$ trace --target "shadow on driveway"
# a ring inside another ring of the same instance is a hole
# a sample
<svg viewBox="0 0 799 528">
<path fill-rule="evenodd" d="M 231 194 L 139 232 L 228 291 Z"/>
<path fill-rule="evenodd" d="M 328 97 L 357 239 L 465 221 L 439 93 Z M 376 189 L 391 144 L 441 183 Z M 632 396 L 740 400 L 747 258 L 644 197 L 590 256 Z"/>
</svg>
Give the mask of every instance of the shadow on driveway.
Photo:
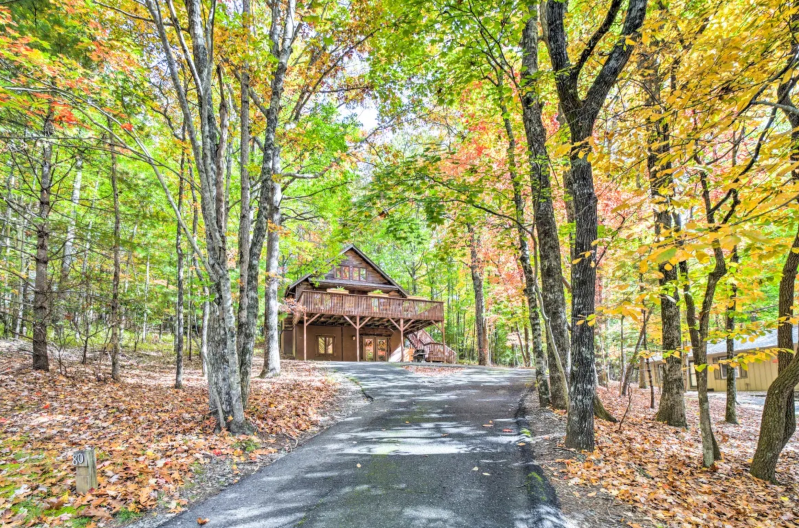
<svg viewBox="0 0 799 528">
<path fill-rule="evenodd" d="M 530 371 L 478 369 L 465 368 L 444 376 L 428 377 L 413 374 L 395 364 L 333 363 L 328 366 L 356 381 L 373 401 L 287 456 L 161 525 L 167 527 L 196 527 L 198 517 L 211 519 L 206 527 L 362 527 L 366 528 L 553 527 L 568 526 L 559 513 L 558 502 L 521 431 L 526 425 L 518 404 L 533 376 Z"/>
</svg>

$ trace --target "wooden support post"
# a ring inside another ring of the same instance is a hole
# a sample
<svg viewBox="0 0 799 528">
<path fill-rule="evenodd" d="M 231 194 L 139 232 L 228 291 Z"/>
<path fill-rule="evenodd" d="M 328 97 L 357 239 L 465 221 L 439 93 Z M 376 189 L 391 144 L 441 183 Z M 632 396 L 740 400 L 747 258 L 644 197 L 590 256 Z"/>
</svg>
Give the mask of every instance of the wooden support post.
<svg viewBox="0 0 799 528">
<path fill-rule="evenodd" d="M 442 321 L 441 324 L 442 346 L 442 353 L 444 360 L 445 364 L 447 361 L 446 347 L 445 332 L 445 321 Z"/>
<path fill-rule="evenodd" d="M 94 448 L 86 448 L 88 449 L 73 452 L 72 463 L 76 468 L 76 487 L 79 494 L 84 494 L 97 487 L 97 481 L 96 460 Z"/>
<path fill-rule="evenodd" d="M 404 347 L 404 319 L 400 318 L 400 349 L 401 353 L 400 362 L 404 362 L 405 360 Z"/>
<path fill-rule="evenodd" d="M 360 362 L 360 338 L 359 334 L 360 326 L 360 317 L 358 314 L 356 317 L 356 362 Z"/>
<path fill-rule="evenodd" d="M 307 360 L 307 326 L 317 319 L 321 314 L 317 314 L 313 316 L 309 321 L 307 318 L 307 313 L 304 313 L 304 325 L 303 323 L 304 331 L 303 356 L 303 360 Z"/>
</svg>

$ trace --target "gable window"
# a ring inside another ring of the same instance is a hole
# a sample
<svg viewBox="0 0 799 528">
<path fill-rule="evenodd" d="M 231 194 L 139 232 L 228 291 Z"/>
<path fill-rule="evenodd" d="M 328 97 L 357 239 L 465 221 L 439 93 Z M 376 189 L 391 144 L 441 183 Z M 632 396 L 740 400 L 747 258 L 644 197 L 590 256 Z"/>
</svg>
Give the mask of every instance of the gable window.
<svg viewBox="0 0 799 528">
<path fill-rule="evenodd" d="M 336 279 L 349 280 L 351 276 L 350 271 L 350 266 L 338 266 L 335 271 L 335 275 Z"/>
<path fill-rule="evenodd" d="M 342 280 L 365 281 L 367 280 L 367 269 L 362 267 L 338 266 L 335 270 L 335 278 Z"/>
<path fill-rule="evenodd" d="M 327 336 L 321 335 L 317 337 L 317 355 L 333 355 L 334 345 L 335 336 Z"/>
</svg>

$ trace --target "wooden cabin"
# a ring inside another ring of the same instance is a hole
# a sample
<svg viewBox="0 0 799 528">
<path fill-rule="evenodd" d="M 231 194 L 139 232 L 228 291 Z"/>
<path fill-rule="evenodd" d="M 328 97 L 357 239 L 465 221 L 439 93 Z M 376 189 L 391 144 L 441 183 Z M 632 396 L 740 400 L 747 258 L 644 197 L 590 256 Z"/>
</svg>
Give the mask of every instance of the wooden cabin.
<svg viewBox="0 0 799 528">
<path fill-rule="evenodd" d="M 777 330 L 771 330 L 763 334 L 734 340 L 734 353 L 738 355 L 759 356 L 756 361 L 747 363 L 746 368 L 740 366 L 736 367 L 736 386 L 738 391 L 766 392 L 778 374 L 778 366 L 777 355 L 778 351 Z M 708 391 L 726 392 L 727 372 L 730 367 L 723 363 L 727 358 L 726 340 L 707 344 L 707 363 L 717 366 L 708 377 Z M 682 356 L 684 388 L 688 391 L 697 391 L 697 376 L 692 354 L 690 352 Z M 650 366 L 654 383 L 662 388 L 664 361 L 661 355 L 650 358 Z M 799 342 L 799 332 L 795 326 L 793 330 L 793 343 Z M 646 361 L 641 358 L 640 369 L 646 370 Z M 795 389 L 799 392 L 799 384 Z"/>
<path fill-rule="evenodd" d="M 290 313 L 284 322 L 281 341 L 283 355 L 300 359 L 338 361 L 411 361 L 415 351 L 427 361 L 456 363 L 456 354 L 442 342 L 436 342 L 424 329 L 436 325 L 444 336 L 444 311 L 442 302 L 408 295 L 403 288 L 354 245 L 347 245 L 328 268 L 304 276 L 288 286 L 285 294 L 286 304 Z"/>
</svg>

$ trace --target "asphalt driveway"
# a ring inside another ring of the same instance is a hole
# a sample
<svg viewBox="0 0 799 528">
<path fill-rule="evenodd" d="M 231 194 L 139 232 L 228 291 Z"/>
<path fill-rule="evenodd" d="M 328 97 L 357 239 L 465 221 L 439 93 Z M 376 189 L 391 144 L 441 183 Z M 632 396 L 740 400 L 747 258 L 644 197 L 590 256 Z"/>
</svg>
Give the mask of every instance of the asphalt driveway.
<svg viewBox="0 0 799 528">
<path fill-rule="evenodd" d="M 557 499 L 539 467 L 534 464 L 529 444 L 522 446 L 524 419 L 516 416 L 520 399 L 533 377 L 529 371 L 465 368 L 445 377 L 426 377 L 413 374 L 395 364 L 337 363 L 330 366 L 359 383 L 373 401 L 288 455 L 161 525 L 165 527 L 196 528 L 198 517 L 211 519 L 205 527 L 309 527 L 352 528 L 559 527 L 566 526 L 559 513 Z"/>
</svg>

